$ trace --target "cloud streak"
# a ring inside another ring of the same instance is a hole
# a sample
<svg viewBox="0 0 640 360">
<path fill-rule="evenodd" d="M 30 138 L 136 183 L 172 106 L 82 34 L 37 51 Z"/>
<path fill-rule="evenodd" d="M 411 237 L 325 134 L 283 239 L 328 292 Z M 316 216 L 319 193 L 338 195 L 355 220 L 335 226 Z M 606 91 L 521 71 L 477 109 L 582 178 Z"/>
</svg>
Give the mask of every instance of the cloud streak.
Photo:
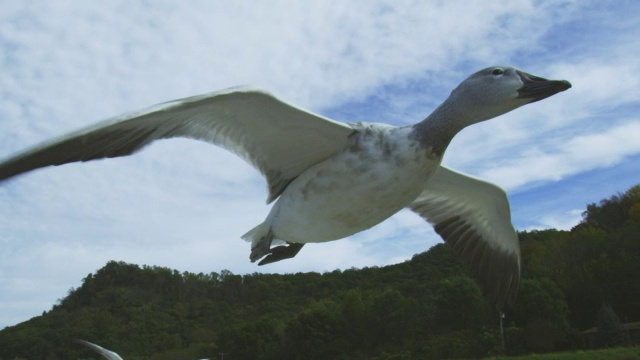
<svg viewBox="0 0 640 360">
<path fill-rule="evenodd" d="M 557 139 L 552 143 L 545 143 L 544 148 L 534 147 L 526 150 L 521 156 L 502 163 L 481 173 L 482 177 L 498 182 L 508 189 L 516 189 L 530 183 L 557 180 L 582 172 L 598 168 L 609 167 L 622 161 L 629 156 L 640 153 L 640 143 L 637 138 L 640 133 L 640 120 L 635 120 L 610 128 L 603 132 L 592 133 L 578 136 L 569 139 L 563 138 Z"/>
</svg>

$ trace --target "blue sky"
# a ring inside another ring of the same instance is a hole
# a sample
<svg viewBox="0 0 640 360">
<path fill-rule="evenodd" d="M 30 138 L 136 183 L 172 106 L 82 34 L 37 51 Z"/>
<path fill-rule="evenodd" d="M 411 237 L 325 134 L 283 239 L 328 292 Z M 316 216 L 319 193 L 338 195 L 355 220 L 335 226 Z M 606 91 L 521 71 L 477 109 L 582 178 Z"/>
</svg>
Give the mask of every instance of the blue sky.
<svg viewBox="0 0 640 360">
<path fill-rule="evenodd" d="M 570 80 L 574 86 L 571 90 L 461 131 L 446 152 L 444 165 L 496 182 L 509 192 L 516 229 L 569 228 L 578 222 L 585 206 L 640 182 L 640 19 L 639 1 L 598 2 L 594 1 L 416 2 L 277 1 L 273 2 L 171 1 L 134 2 L 114 1 L 102 2 L 25 1 L 3 2 L 0 17 L 0 158 L 41 141 L 118 114 L 162 102 L 243 84 L 262 86 L 287 101 L 337 120 L 382 122 L 398 125 L 414 123 L 426 117 L 462 79 L 478 69 L 497 64 L 510 64 L 539 76 Z M 378 226 L 344 240 L 306 246 L 296 258 L 260 268 L 248 261 L 249 245 L 239 238 L 267 215 L 265 183 L 255 170 L 234 156 L 210 145 L 182 139 L 158 142 L 135 156 L 39 170 L 0 185 L 0 328 L 16 324 L 50 309 L 72 287 L 80 287 L 81 279 L 111 260 L 170 267 L 181 271 L 208 272 L 228 269 L 235 273 L 319 271 L 391 264 L 403 261 L 441 241 L 424 221 L 405 210 Z"/>
</svg>

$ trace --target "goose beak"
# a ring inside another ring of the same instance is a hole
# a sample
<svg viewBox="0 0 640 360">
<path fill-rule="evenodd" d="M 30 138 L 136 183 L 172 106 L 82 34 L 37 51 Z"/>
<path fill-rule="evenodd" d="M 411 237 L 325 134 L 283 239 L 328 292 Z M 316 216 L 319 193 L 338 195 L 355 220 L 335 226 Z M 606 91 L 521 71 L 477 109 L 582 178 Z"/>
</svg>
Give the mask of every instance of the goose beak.
<svg viewBox="0 0 640 360">
<path fill-rule="evenodd" d="M 571 88 L 571 83 L 565 80 L 550 80 L 532 75 L 516 69 L 516 72 L 520 77 L 524 85 L 519 89 L 517 98 L 526 99 L 532 99 L 530 103 L 541 100 Z"/>
</svg>

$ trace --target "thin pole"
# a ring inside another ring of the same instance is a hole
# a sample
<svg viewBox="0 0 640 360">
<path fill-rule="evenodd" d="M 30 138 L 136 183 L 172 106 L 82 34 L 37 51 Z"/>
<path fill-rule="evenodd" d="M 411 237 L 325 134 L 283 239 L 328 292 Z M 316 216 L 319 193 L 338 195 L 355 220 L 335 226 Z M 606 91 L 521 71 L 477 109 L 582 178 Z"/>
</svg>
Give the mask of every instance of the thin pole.
<svg viewBox="0 0 640 360">
<path fill-rule="evenodd" d="M 499 321 L 500 327 L 501 341 L 501 345 L 504 352 L 505 349 L 505 341 L 503 325 L 503 319 L 505 316 L 505 314 L 503 312 L 499 311 Z"/>
</svg>

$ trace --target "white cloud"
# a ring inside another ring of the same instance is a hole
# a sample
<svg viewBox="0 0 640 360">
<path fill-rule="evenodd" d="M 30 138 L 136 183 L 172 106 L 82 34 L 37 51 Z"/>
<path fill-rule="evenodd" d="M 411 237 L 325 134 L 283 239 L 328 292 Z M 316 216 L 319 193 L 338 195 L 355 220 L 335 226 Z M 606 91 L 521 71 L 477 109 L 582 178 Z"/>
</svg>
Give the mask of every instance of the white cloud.
<svg viewBox="0 0 640 360">
<path fill-rule="evenodd" d="M 630 121 L 601 132 L 582 135 L 567 139 L 563 138 L 555 139 L 555 143 L 549 142 L 543 143 L 544 147 L 533 147 L 524 151 L 519 157 L 512 158 L 481 172 L 480 176 L 500 184 L 508 189 L 516 189 L 530 183 L 544 181 L 557 180 L 581 172 L 610 166 L 621 161 L 626 157 L 640 153 L 640 143 L 637 138 L 640 133 L 640 121 Z"/>
<path fill-rule="evenodd" d="M 546 214 L 539 217 L 534 224 L 522 230 L 528 230 L 526 231 L 537 230 L 551 229 L 564 230 L 569 230 L 578 224 L 582 219 L 582 214 L 585 209 L 572 209 L 572 210 L 560 212 L 561 213 Z"/>
</svg>

